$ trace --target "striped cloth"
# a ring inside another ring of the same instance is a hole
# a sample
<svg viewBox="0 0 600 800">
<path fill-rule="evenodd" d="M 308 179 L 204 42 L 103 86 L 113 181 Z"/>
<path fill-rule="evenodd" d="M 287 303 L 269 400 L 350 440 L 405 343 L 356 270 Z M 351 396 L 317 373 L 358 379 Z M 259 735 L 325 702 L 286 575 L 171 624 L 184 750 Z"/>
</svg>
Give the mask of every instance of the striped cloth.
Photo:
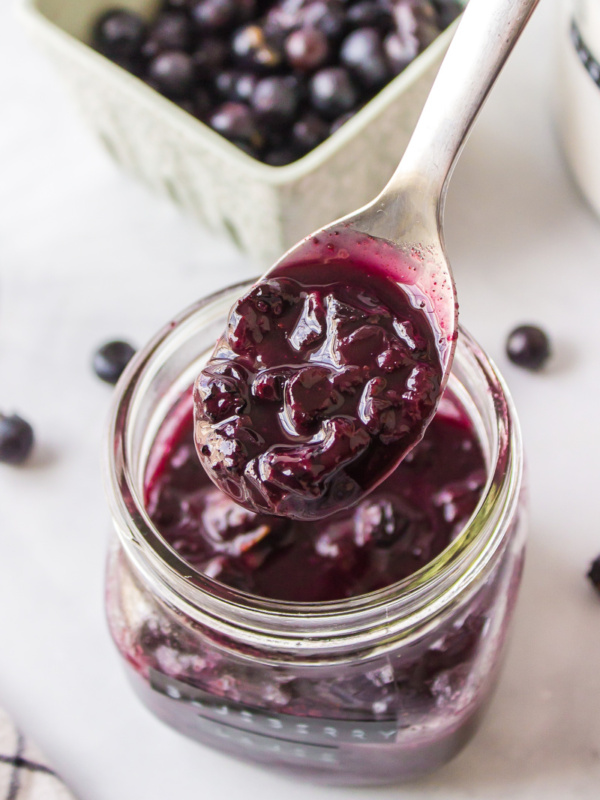
<svg viewBox="0 0 600 800">
<path fill-rule="evenodd" d="M 49 766 L 37 748 L 17 730 L 7 713 L 0 707 L 0 800 L 74 800 L 73 796 Z"/>
</svg>

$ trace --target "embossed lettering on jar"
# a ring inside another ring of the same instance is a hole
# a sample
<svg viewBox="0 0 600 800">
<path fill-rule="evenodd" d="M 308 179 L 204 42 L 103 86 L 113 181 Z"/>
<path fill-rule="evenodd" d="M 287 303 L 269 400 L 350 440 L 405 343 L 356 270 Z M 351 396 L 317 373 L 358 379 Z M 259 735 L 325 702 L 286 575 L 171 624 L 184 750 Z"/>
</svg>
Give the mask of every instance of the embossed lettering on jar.
<svg viewBox="0 0 600 800">
<path fill-rule="evenodd" d="M 144 703 L 162 720 L 200 742 L 252 761 L 331 784 L 376 784 L 412 778 L 432 771 L 455 755 L 474 732 L 498 675 L 501 655 L 517 593 L 523 558 L 522 450 L 518 424 L 504 385 L 485 355 L 464 331 L 459 339 L 449 391 L 470 419 L 485 458 L 487 479 L 477 508 L 447 547 L 416 572 L 389 586 L 354 597 L 314 604 L 269 599 L 244 593 L 194 570 L 162 537 L 144 507 L 144 482 L 153 440 L 169 412 L 190 387 L 223 324 L 230 305 L 245 287 L 232 287 L 188 309 L 133 360 L 116 396 L 109 436 L 106 481 L 115 529 L 107 575 L 107 610 L 111 631 L 133 686 Z"/>
</svg>

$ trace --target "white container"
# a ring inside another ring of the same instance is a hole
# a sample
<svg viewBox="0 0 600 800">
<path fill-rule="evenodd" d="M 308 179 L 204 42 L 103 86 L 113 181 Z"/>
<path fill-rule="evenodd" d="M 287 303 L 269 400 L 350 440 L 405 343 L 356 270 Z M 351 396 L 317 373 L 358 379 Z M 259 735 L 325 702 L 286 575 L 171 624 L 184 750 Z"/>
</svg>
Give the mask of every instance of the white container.
<svg viewBox="0 0 600 800">
<path fill-rule="evenodd" d="M 579 186 L 593 208 L 600 216 L 600 0 L 572 0 L 564 5 L 561 21 L 560 42 L 558 127 L 568 163 Z"/>
<path fill-rule="evenodd" d="M 224 232 L 260 266 L 268 266 L 300 239 L 329 222 L 365 204 L 381 190 L 393 172 L 408 141 L 455 28 L 456 21 L 351 120 L 317 148 L 291 165 L 275 168 L 255 160 L 139 80 L 92 49 L 87 43 L 94 19 L 103 11 L 118 4 L 150 16 L 159 2 L 153 0 L 18 0 L 22 16 L 34 38 L 55 61 L 88 123 L 110 153 L 124 168 L 172 199 L 213 230 Z"/>
</svg>

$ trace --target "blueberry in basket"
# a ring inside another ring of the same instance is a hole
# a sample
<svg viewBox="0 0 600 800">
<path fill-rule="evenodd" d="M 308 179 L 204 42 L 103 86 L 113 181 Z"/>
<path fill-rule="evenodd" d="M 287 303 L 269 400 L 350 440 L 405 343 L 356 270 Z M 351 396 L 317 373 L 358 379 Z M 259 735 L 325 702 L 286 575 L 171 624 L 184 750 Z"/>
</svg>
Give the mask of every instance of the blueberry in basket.
<svg viewBox="0 0 600 800">
<path fill-rule="evenodd" d="M 164 0 L 151 20 L 131 10 L 114 8 L 104 12 L 95 20 L 90 41 L 97 50 L 135 75 L 252 156 L 267 164 L 282 166 L 299 159 L 331 135 L 428 46 L 463 10 L 460 0 L 266 0 Z"/>
<path fill-rule="evenodd" d="M 546 364 L 552 355 L 550 341 L 545 331 L 535 325 L 528 324 L 519 326 L 512 330 L 507 339 L 506 346 L 506 353 L 511 362 L 525 369 L 533 371 L 540 371 Z"/>
</svg>

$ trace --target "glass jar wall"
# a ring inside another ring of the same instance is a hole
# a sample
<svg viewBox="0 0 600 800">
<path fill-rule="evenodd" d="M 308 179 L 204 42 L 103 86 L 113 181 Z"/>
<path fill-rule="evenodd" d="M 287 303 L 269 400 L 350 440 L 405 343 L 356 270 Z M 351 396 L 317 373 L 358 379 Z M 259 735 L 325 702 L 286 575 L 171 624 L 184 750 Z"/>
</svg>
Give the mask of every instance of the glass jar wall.
<svg viewBox="0 0 600 800">
<path fill-rule="evenodd" d="M 521 440 L 511 401 L 497 373 L 472 339 L 462 331 L 448 389 L 472 421 L 485 457 L 488 476 L 479 504 L 463 530 L 442 553 L 408 578 L 369 594 L 319 604 L 276 601 L 245 594 L 193 570 L 161 536 L 144 507 L 144 477 L 151 448 L 160 425 L 188 389 L 223 325 L 228 308 L 243 287 L 234 287 L 198 303 L 165 328 L 132 362 L 118 387 L 108 440 L 106 480 L 115 530 L 107 571 L 107 611 L 111 631 L 134 687 L 145 704 L 162 720 L 197 740 L 237 756 L 325 782 L 356 785 L 394 782 L 431 772 L 457 753 L 474 731 L 496 680 L 521 573 L 524 543 Z"/>
</svg>

